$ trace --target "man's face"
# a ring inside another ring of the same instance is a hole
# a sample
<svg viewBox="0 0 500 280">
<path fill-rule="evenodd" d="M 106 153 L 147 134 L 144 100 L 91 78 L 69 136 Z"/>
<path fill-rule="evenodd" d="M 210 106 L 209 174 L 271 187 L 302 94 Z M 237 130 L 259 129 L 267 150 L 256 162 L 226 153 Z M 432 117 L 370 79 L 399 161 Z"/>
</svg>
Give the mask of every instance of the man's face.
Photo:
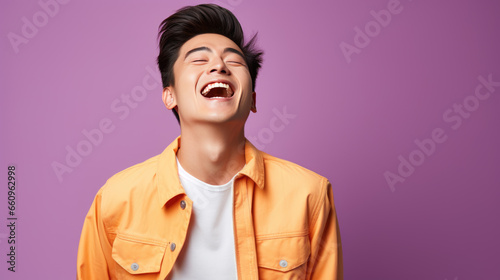
<svg viewBox="0 0 500 280">
<path fill-rule="evenodd" d="M 175 82 L 175 86 L 170 86 L 164 89 L 163 100 L 168 109 L 177 108 L 182 125 L 197 123 L 209 123 L 218 124 L 232 122 L 245 122 L 251 110 L 255 112 L 255 92 L 252 92 L 252 84 L 250 74 L 241 50 L 233 41 L 226 37 L 218 34 L 207 33 L 198 35 L 190 39 L 180 48 L 179 55 L 173 67 Z"/>
</svg>

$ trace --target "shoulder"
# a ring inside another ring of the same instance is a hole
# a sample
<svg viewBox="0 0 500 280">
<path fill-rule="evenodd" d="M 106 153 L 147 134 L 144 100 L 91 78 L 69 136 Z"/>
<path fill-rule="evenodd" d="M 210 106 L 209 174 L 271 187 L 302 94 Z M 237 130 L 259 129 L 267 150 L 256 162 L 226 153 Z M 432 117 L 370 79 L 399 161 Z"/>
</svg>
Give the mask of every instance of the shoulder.
<svg viewBox="0 0 500 280">
<path fill-rule="evenodd" d="M 274 207 L 282 209 L 288 213 L 297 213 L 295 217 L 300 217 L 301 213 L 294 212 L 306 210 L 307 218 L 310 221 L 315 221 L 321 207 L 328 198 L 329 191 L 332 188 L 329 180 L 325 177 L 315 172 L 296 163 L 280 158 L 262 152 L 264 164 L 265 179 L 264 188 L 262 190 L 257 190 L 258 197 L 265 197 L 268 201 L 272 201 Z M 266 212 L 270 208 L 266 208 Z"/>
<path fill-rule="evenodd" d="M 160 155 L 156 155 L 144 161 L 127 168 L 118 172 L 112 176 L 107 180 L 107 184 L 115 184 L 121 182 L 125 182 L 123 181 L 130 182 L 141 181 L 152 176 L 156 173 L 157 169 L 158 160 Z"/>
<path fill-rule="evenodd" d="M 262 152 L 264 163 L 266 184 L 274 188 L 276 184 L 280 184 L 293 191 L 305 192 L 311 194 L 319 196 L 324 195 L 325 187 L 330 184 L 327 178 L 319 174 L 296 163 L 270 155 L 264 152 Z"/>
<path fill-rule="evenodd" d="M 160 155 L 156 155 L 140 163 L 134 165 L 116 173 L 108 179 L 100 191 L 104 202 L 105 199 L 107 204 L 131 199 L 136 194 L 143 194 L 146 192 L 151 192 L 154 180 L 157 170 L 158 161 Z"/>
<path fill-rule="evenodd" d="M 262 151 L 262 154 L 266 171 L 266 175 L 274 175 L 277 173 L 280 174 L 285 174 L 289 175 L 295 179 L 302 179 L 316 181 L 326 180 L 325 176 L 319 175 L 319 174 L 296 163 L 280 158 L 270 155 Z"/>
</svg>

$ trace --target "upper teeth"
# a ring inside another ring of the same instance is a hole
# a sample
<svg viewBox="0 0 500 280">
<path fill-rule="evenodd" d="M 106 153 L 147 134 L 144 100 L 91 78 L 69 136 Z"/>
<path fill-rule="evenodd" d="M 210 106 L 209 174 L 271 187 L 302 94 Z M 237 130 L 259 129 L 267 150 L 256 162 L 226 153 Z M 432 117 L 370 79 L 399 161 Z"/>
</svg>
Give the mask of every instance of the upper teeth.
<svg viewBox="0 0 500 280">
<path fill-rule="evenodd" d="M 209 85 L 205 87 L 205 88 L 202 92 L 203 95 L 206 95 L 211 89 L 219 87 L 220 88 L 224 88 L 228 89 L 230 88 L 228 84 L 219 82 L 214 83 L 210 84 Z"/>
</svg>

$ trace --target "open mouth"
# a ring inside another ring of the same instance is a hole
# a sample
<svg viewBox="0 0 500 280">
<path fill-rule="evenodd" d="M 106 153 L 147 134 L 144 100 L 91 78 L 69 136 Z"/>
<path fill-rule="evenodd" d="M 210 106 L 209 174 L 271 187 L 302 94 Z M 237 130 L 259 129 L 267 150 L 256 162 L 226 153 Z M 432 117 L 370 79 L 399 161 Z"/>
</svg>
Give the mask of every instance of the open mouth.
<svg viewBox="0 0 500 280">
<path fill-rule="evenodd" d="M 201 94 L 206 98 L 214 99 L 225 98 L 231 98 L 234 94 L 234 92 L 230 85 L 226 83 L 222 82 L 214 82 L 216 83 L 211 83 L 206 86 L 202 89 Z"/>
</svg>

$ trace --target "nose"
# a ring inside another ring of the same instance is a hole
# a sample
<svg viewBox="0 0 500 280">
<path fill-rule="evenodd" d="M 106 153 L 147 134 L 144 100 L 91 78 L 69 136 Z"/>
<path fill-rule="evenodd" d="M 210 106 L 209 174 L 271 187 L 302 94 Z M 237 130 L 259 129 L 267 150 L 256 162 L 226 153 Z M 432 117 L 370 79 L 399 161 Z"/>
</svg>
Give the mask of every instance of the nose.
<svg viewBox="0 0 500 280">
<path fill-rule="evenodd" d="M 209 73 L 215 73 L 213 72 L 220 74 L 225 74 L 229 75 L 231 73 L 222 59 L 218 59 L 214 61 L 214 63 L 210 66 L 209 71 Z"/>
</svg>

